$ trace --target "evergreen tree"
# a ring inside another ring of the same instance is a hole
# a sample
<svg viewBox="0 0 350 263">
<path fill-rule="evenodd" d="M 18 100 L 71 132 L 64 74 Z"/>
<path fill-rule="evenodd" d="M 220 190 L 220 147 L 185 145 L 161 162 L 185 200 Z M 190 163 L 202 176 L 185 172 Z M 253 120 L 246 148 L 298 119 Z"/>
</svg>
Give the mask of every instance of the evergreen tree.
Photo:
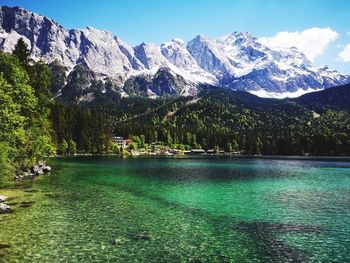
<svg viewBox="0 0 350 263">
<path fill-rule="evenodd" d="M 23 68 L 27 68 L 31 60 L 30 57 L 30 52 L 28 48 L 28 45 L 24 42 L 23 38 L 20 38 L 17 43 L 16 42 L 15 48 L 13 51 L 13 55 L 17 57 L 20 62 L 20 63 Z"/>
</svg>

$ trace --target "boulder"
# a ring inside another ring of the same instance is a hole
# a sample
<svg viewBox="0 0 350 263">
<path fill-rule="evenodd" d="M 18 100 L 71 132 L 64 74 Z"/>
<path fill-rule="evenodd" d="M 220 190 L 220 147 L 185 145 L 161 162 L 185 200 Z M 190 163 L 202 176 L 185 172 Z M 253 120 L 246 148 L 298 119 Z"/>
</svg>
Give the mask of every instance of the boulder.
<svg viewBox="0 0 350 263">
<path fill-rule="evenodd" d="M 22 179 L 24 176 L 22 172 L 20 171 L 16 173 L 15 179 Z"/>
<path fill-rule="evenodd" d="M 13 212 L 12 211 L 11 207 L 9 205 L 2 203 L 0 203 L 0 214 L 9 213 Z"/>
<path fill-rule="evenodd" d="M 43 167 L 42 165 L 35 165 L 34 167 L 33 165 L 32 171 L 34 175 L 35 176 L 44 174 Z"/>
<path fill-rule="evenodd" d="M 31 170 L 26 172 L 22 171 L 18 171 L 16 174 L 15 179 L 21 179 L 25 177 L 34 177 L 39 175 L 43 175 L 45 173 L 51 172 L 52 168 L 48 165 L 46 165 L 42 162 L 39 162 L 39 164 L 34 166 L 33 166 Z"/>
<path fill-rule="evenodd" d="M 37 170 L 37 175 L 43 175 L 44 173 L 43 169 L 41 168 L 43 167 L 39 167 L 38 172 Z"/>
<path fill-rule="evenodd" d="M 35 174 L 37 174 L 38 170 L 39 172 L 40 166 L 38 165 L 34 165 L 32 169 L 32 172 Z"/>
<path fill-rule="evenodd" d="M 51 172 L 52 168 L 48 165 L 44 165 L 42 168 L 43 172 L 47 173 L 45 172 Z"/>
</svg>

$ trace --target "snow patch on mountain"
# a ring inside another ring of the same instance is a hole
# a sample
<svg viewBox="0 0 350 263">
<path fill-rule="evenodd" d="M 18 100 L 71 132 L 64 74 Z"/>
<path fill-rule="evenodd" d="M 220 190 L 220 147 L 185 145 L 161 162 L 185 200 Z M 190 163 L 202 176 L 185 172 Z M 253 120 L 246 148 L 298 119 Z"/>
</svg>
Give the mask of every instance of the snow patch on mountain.
<svg viewBox="0 0 350 263">
<path fill-rule="evenodd" d="M 299 97 L 305 94 L 309 93 L 324 90 L 322 89 L 312 89 L 310 88 L 306 90 L 302 89 L 298 89 L 297 91 L 291 92 L 278 92 L 280 93 L 274 92 L 269 92 L 265 90 L 261 90 L 249 91 L 249 93 L 253 94 L 259 97 L 266 98 L 274 98 L 279 99 L 290 98 L 294 98 Z"/>
</svg>

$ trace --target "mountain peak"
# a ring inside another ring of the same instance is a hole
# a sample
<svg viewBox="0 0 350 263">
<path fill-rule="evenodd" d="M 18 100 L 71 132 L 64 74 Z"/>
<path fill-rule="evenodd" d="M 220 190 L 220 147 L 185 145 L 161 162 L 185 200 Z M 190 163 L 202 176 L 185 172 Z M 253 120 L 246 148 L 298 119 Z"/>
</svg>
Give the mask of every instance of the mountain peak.
<svg viewBox="0 0 350 263">
<path fill-rule="evenodd" d="M 198 34 L 193 40 L 198 41 L 210 41 L 209 38 L 202 34 Z"/>
<path fill-rule="evenodd" d="M 185 41 L 179 38 L 174 38 L 173 37 L 172 42 L 174 42 L 180 45 L 184 45 L 187 43 Z"/>
<path fill-rule="evenodd" d="M 238 90 L 273 92 L 277 93 L 294 92 L 300 89 L 304 90 L 321 89 L 350 82 L 350 77 L 325 68 L 317 68 L 299 51 L 295 48 L 272 48 L 264 45 L 248 32 L 233 32 L 216 40 L 212 40 L 201 34 L 188 42 L 175 38 L 159 46 L 143 42 L 133 48 L 110 32 L 96 29 L 90 26 L 84 29 L 75 29 L 67 30 L 53 20 L 19 7 L 12 7 L 0 6 L 0 49 L 11 53 L 19 38 L 23 38 L 30 48 L 31 56 L 35 59 L 43 59 L 49 63 L 58 61 L 67 70 L 67 74 L 78 65 L 82 64 L 101 78 L 108 77 L 114 79 L 121 90 L 126 82 L 136 76 L 142 77 L 143 75 L 152 76 L 162 67 L 168 67 L 172 73 L 183 78 L 177 85 L 190 86 L 193 94 L 193 85 L 202 84 Z M 140 82 L 136 86 L 140 88 L 146 82 Z M 164 83 L 176 85 L 168 79 Z"/>
<path fill-rule="evenodd" d="M 162 55 L 159 47 L 158 47 L 154 44 L 147 44 L 143 42 L 139 45 L 135 47 L 134 48 L 136 58 L 148 69 L 151 69 L 158 66 L 166 64 L 166 60 L 163 55 Z"/>
<path fill-rule="evenodd" d="M 256 38 L 249 32 L 243 32 L 233 31 L 232 33 L 227 36 L 231 36 L 237 38 L 245 38 L 247 39 L 252 38 Z"/>
</svg>

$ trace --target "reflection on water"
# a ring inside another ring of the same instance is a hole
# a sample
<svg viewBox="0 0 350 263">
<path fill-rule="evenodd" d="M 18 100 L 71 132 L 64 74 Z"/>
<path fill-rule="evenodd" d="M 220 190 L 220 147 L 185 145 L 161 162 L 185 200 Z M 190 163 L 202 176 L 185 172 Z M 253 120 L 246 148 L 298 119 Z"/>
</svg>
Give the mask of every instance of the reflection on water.
<svg viewBox="0 0 350 263">
<path fill-rule="evenodd" d="M 81 157 L 52 160 L 56 170 L 49 176 L 39 178 L 33 183 L 23 182 L 16 186 L 24 188 L 19 190 L 7 190 L 3 193 L 11 196 L 15 213 L 0 216 L 0 261 L 9 262 L 55 262 L 60 260 L 72 262 L 101 261 L 127 262 L 134 261 L 159 262 L 195 261 L 200 262 L 326 262 L 333 261 L 350 262 L 350 162 L 334 160 L 264 159 L 183 158 L 179 159 L 120 159 L 113 157 Z"/>
</svg>

